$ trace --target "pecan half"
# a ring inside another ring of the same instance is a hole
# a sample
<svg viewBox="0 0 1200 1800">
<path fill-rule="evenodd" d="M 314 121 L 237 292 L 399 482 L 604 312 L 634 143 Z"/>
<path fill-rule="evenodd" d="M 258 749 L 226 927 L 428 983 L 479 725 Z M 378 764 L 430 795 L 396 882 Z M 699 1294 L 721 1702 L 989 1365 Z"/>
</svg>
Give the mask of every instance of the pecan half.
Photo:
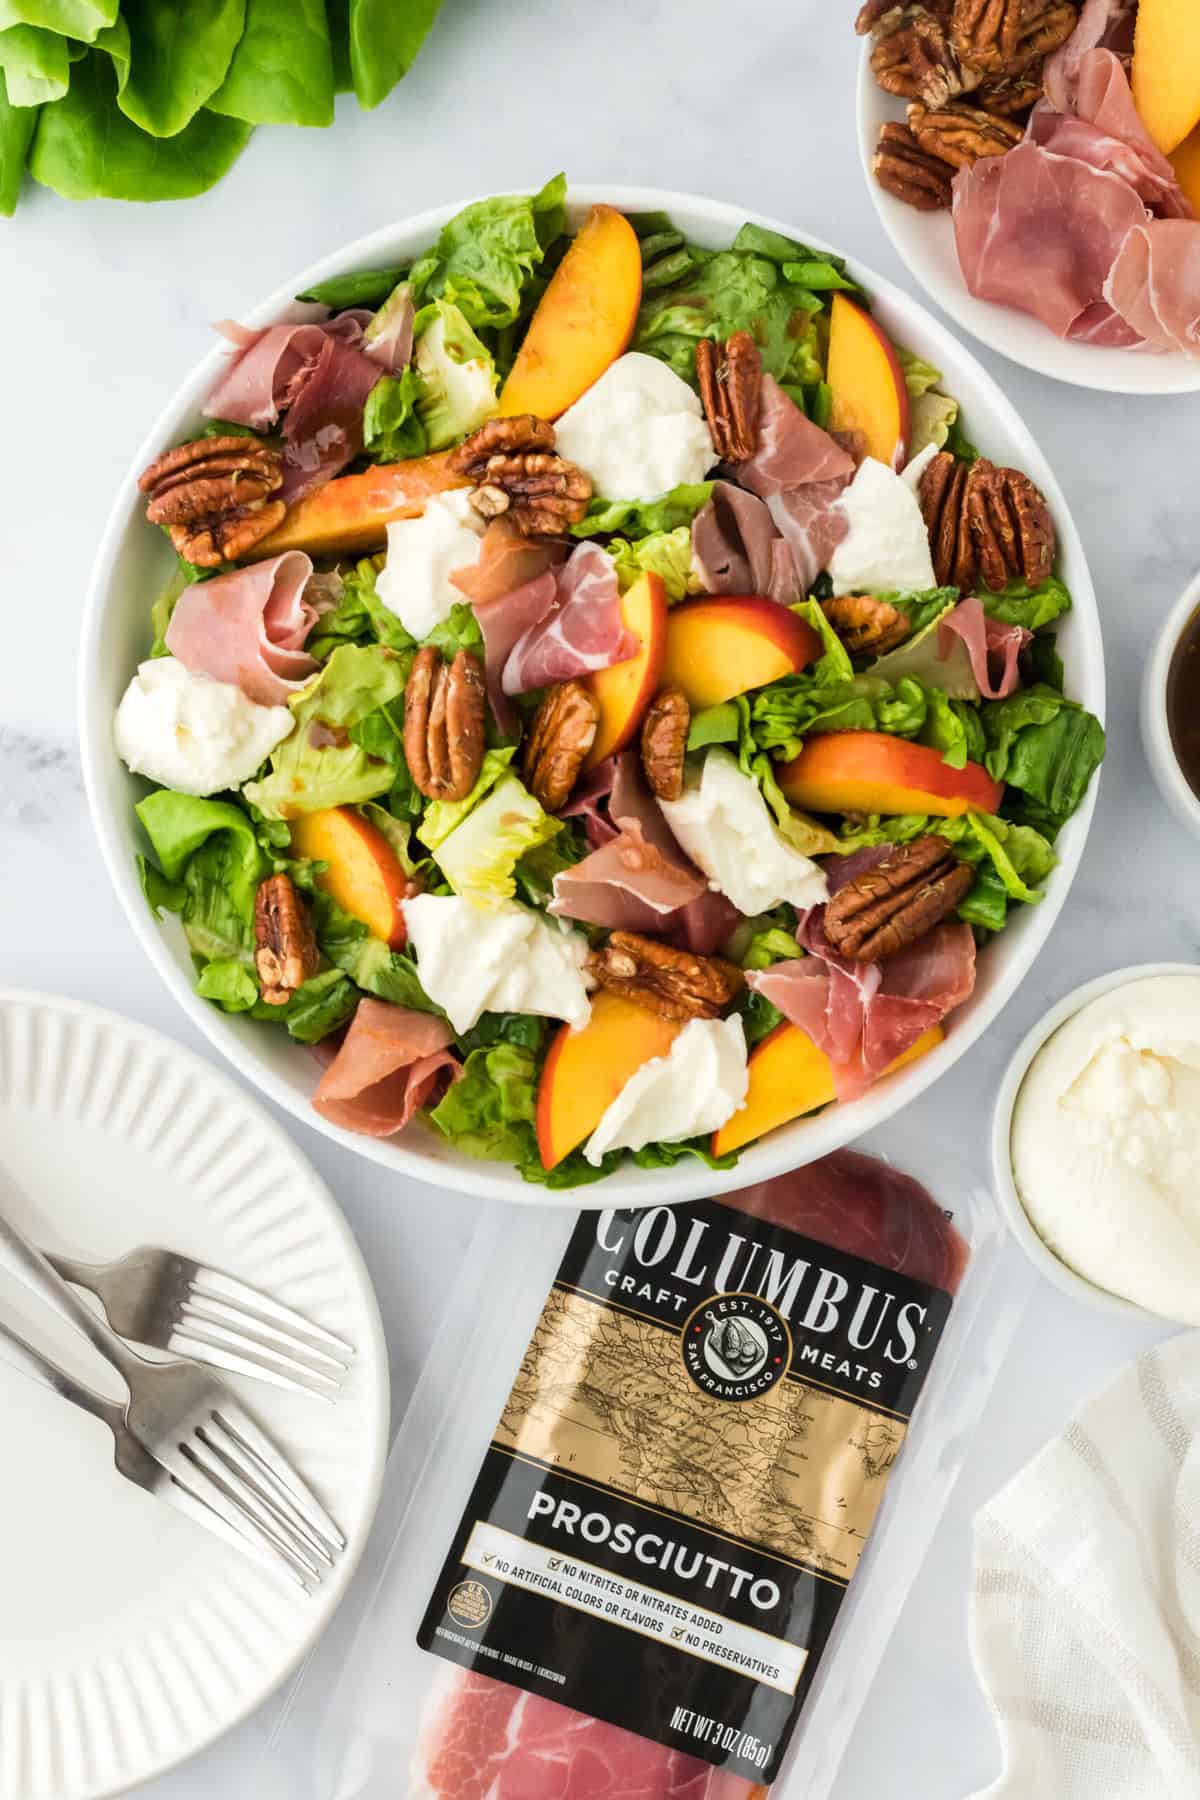
<svg viewBox="0 0 1200 1800">
<path fill-rule="evenodd" d="M 1059 47 L 1070 36 L 1078 20 L 1078 9 L 1073 0 L 955 0 L 950 29 L 951 46 L 961 61 L 987 74 L 1016 75 Z"/>
<path fill-rule="evenodd" d="M 645 715 L 640 736 L 642 766 L 649 786 L 658 799 L 670 801 L 677 800 L 682 794 L 686 748 L 691 716 L 689 703 L 682 689 L 669 685 L 658 692 Z"/>
<path fill-rule="evenodd" d="M 872 165 L 875 178 L 881 187 L 896 198 L 920 210 L 931 211 L 950 208 L 952 196 L 953 169 L 938 157 L 922 149 L 908 126 L 897 122 L 887 122 L 882 126 Z"/>
<path fill-rule="evenodd" d="M 821 603 L 823 612 L 852 657 L 879 656 L 894 648 L 907 637 L 910 627 L 909 615 L 890 603 L 869 595 L 847 595 L 830 598 Z"/>
<path fill-rule="evenodd" d="M 204 438 L 180 445 L 158 457 L 139 477 L 139 488 L 150 497 L 145 514 L 151 523 L 164 525 L 178 553 L 196 566 L 211 567 L 240 558 L 281 522 L 287 507 L 271 497 L 284 481 L 280 454 L 257 437 L 232 435 Z"/>
<path fill-rule="evenodd" d="M 467 476 L 474 484 L 469 500 L 478 513 L 489 520 L 505 513 L 524 535 L 556 535 L 583 517 L 592 494 L 591 479 L 577 467 L 554 452 L 555 434 L 553 425 L 531 414 L 490 420 L 452 453 L 448 463 L 453 472 Z"/>
<path fill-rule="evenodd" d="M 920 99 L 930 106 L 939 106 L 979 85 L 983 77 L 979 71 L 962 63 L 952 46 L 942 21 L 921 5 L 899 9 L 882 20 L 870 61 L 877 84 L 888 92 L 907 99 Z"/>
<path fill-rule="evenodd" d="M 885 861 L 848 882 L 828 902 L 823 923 L 826 935 L 838 954 L 857 962 L 876 962 L 917 941 L 958 907 L 974 883 L 974 871 L 955 857 L 948 841 L 932 834 L 896 848 Z"/>
<path fill-rule="evenodd" d="M 744 978 L 740 968 L 720 958 L 701 956 L 635 933 L 614 931 L 605 946 L 588 954 L 585 969 L 600 985 L 661 1016 L 672 1019 L 715 1018 L 742 988 Z"/>
<path fill-rule="evenodd" d="M 548 690 L 533 718 L 523 752 L 523 771 L 527 787 L 547 813 L 555 813 L 565 804 L 574 787 L 584 761 L 593 744 L 599 720 L 599 706 L 592 691 L 581 680 L 570 680 Z"/>
<path fill-rule="evenodd" d="M 757 447 L 762 377 L 762 357 L 750 333 L 741 329 L 730 336 L 723 345 L 705 337 L 696 342 L 695 363 L 702 402 L 717 456 L 724 462 L 738 462 L 752 457 Z"/>
<path fill-rule="evenodd" d="M 457 801 L 466 797 L 478 776 L 483 759 L 486 721 L 486 689 L 483 669 L 477 655 L 462 649 L 448 665 L 434 645 L 419 649 L 406 684 L 403 740 L 406 762 L 415 785 L 428 799 Z"/>
<path fill-rule="evenodd" d="M 285 1005 L 304 982 L 316 974 L 319 967 L 319 953 L 307 911 L 289 875 L 278 872 L 259 883 L 255 900 L 255 964 L 262 1000 L 271 1005 Z"/>
<path fill-rule="evenodd" d="M 923 102 L 913 102 L 908 109 L 908 124 L 921 149 L 956 168 L 969 167 L 982 158 L 1005 154 L 1020 142 L 1024 134 L 1021 126 L 1008 119 L 993 115 L 979 107 L 957 101 L 936 110 L 926 107 Z"/>
<path fill-rule="evenodd" d="M 967 517 L 966 494 L 969 469 L 949 452 L 943 451 L 932 459 L 920 482 L 919 502 L 929 535 L 932 559 L 938 585 L 955 586 L 968 593 L 974 584 L 977 565 L 975 549 Z"/>
<path fill-rule="evenodd" d="M 1054 528 L 1046 500 L 1034 483 L 1020 470 L 997 467 L 982 457 L 972 466 L 967 484 L 965 510 L 974 546 L 978 573 L 986 587 L 996 592 L 1017 578 L 1034 587 L 1047 578 L 1053 567 L 1056 543 Z"/>
<path fill-rule="evenodd" d="M 1015 118 L 1025 115 L 1043 95 L 1043 59 L 1039 58 L 1023 72 L 987 80 L 980 87 L 974 96 L 979 106 L 994 117 Z"/>
</svg>

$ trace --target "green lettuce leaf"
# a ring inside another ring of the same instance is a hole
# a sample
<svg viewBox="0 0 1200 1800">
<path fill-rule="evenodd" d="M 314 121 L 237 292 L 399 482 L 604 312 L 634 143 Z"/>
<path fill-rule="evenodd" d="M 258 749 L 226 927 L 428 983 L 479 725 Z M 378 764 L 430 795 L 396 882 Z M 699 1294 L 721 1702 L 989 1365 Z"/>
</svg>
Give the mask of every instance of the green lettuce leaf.
<svg viewBox="0 0 1200 1800">
<path fill-rule="evenodd" d="M 137 202 L 186 198 L 206 191 L 225 174 L 244 148 L 252 127 L 202 109 L 175 136 L 159 139 L 141 130 L 117 108 L 113 63 L 108 56 L 94 50 L 73 67 L 70 89 L 62 99 L 41 109 L 29 159 L 29 171 L 35 180 L 69 200 L 104 196 Z"/>
<path fill-rule="evenodd" d="M 815 681 L 823 685 L 831 685 L 853 679 L 854 671 L 850 656 L 819 603 L 815 600 L 806 600 L 795 605 L 790 609 L 808 623 L 822 641 L 822 654 L 816 663 L 809 665 L 807 672 Z"/>
<path fill-rule="evenodd" d="M 206 961 L 231 961 L 252 966 L 254 906 L 258 884 L 271 870 L 250 819 L 240 807 L 224 801 L 192 797 L 160 788 L 138 803 L 135 810 L 152 846 L 163 879 L 156 882 L 143 870 L 143 884 L 152 907 L 179 913 L 192 954 Z"/>
<path fill-rule="evenodd" d="M 1048 684 L 1039 683 L 1020 690 L 1005 700 L 985 704 L 981 709 L 981 722 L 988 746 L 984 764 L 994 779 L 1006 781 L 1005 814 L 1013 813 L 1052 838 L 1081 803 L 1093 775 L 1104 758 L 1106 743 L 1104 729 L 1095 717 Z"/>
<path fill-rule="evenodd" d="M 958 910 L 961 918 L 995 931 L 1003 927 L 1009 901 L 1035 905 L 1042 897 L 1041 888 L 1057 861 L 1052 844 L 1035 828 L 991 815 L 968 813 L 957 818 L 906 815 L 873 819 L 844 832 L 841 848 L 846 851 L 874 844 L 907 842 L 932 832 L 952 843 L 959 857 L 977 870 L 976 886 Z"/>
<path fill-rule="evenodd" d="M 348 913 L 327 894 L 318 888 L 312 895 L 310 903 L 315 935 L 322 954 L 360 989 L 384 1001 L 423 1012 L 438 1013 L 440 1009 L 426 996 L 413 960 L 372 935 L 366 925 Z"/>
<path fill-rule="evenodd" d="M 418 838 L 431 850 L 436 850 L 439 846 L 509 772 L 509 766 L 515 753 L 515 747 L 506 746 L 486 750 L 475 785 L 462 801 L 434 801 L 429 804 L 417 832 Z"/>
<path fill-rule="evenodd" d="M 213 1002 L 226 1012 L 235 1013 L 250 1011 L 258 1003 L 259 991 L 255 975 L 242 963 L 228 958 L 209 961 L 202 969 L 195 983 L 195 990 L 198 995 Z"/>
<path fill-rule="evenodd" d="M 349 0 L 347 19 L 349 69 L 356 97 L 363 108 L 372 109 L 383 101 L 411 67 L 440 10 L 441 0 Z"/>
<path fill-rule="evenodd" d="M 723 340 L 736 330 L 750 330 L 761 352 L 764 369 L 783 383 L 802 384 L 821 382 L 824 374 L 814 314 L 822 305 L 810 292 L 788 281 L 777 261 L 739 248 L 713 253 L 691 248 L 692 261 L 679 282 L 654 289 L 643 298 L 632 347 L 663 359 L 684 379 L 695 384 L 695 344 L 702 336 Z"/>
<path fill-rule="evenodd" d="M 535 1118 L 539 1059 L 529 1048 L 510 1042 L 501 1042 L 472 1050 L 465 1059 L 463 1076 L 449 1087 L 438 1105 L 429 1113 L 430 1123 L 457 1148 L 472 1157 L 514 1162 L 537 1156 L 533 1124 Z"/>
<path fill-rule="evenodd" d="M 483 799 L 448 833 L 440 838 L 433 857 L 455 893 L 481 906 L 494 907 L 513 897 L 516 890 L 515 868 L 525 855 L 555 836 L 562 828 L 561 821 L 545 813 L 536 799 L 515 776 L 506 773 Z"/>
<path fill-rule="evenodd" d="M 929 391 L 912 400 L 910 407 L 910 423 L 909 456 L 914 457 L 932 445 L 940 450 L 946 447 L 959 413 L 958 402 L 938 391 Z"/>
<path fill-rule="evenodd" d="M 601 534 L 618 533 L 627 539 L 636 540 L 689 527 L 693 519 L 711 497 L 714 482 L 707 481 L 693 484 L 681 484 L 656 498 L 614 501 L 593 497 L 583 519 L 570 528 L 574 537 L 585 538 Z"/>
<path fill-rule="evenodd" d="M 565 231 L 565 177 L 559 174 L 534 196 L 502 196 L 473 203 L 444 225 L 435 247 L 415 263 L 410 275 L 415 305 L 442 298 L 456 305 L 472 328 L 504 327 L 514 322 L 521 310 L 525 289 L 546 255 L 547 248 Z"/>
<path fill-rule="evenodd" d="M 986 741 L 978 710 L 964 702 L 951 699 L 938 688 L 925 689 L 927 714 L 925 723 L 919 734 L 919 741 L 940 751 L 944 762 L 950 767 L 962 769 L 968 761 L 982 762 L 986 751 Z"/>
<path fill-rule="evenodd" d="M 869 676 L 892 683 L 906 677 L 916 680 L 926 689 L 938 688 L 954 700 L 978 700 L 979 693 L 969 655 L 961 637 L 953 633 L 946 656 L 941 655 L 939 627 L 942 618 L 954 605 L 953 599 L 934 611 L 933 596 L 954 590 L 931 590 L 930 614 L 923 625 L 895 649 L 876 659 L 867 667 Z"/>
<path fill-rule="evenodd" d="M 377 571 L 371 559 L 363 559 L 343 575 L 342 590 L 335 609 L 320 616 L 305 646 L 308 653 L 324 663 L 341 644 L 367 645 L 377 643 L 399 652 L 415 649 L 415 642 L 396 615 L 385 606 L 377 592 Z"/>
<path fill-rule="evenodd" d="M 439 649 L 445 659 L 452 660 L 463 649 L 483 652 L 482 632 L 473 608 L 466 601 L 454 603 L 449 617 L 437 626 L 421 641 L 423 645 L 432 645 Z"/>
<path fill-rule="evenodd" d="M 291 124 L 310 127 L 329 126 L 334 118 L 333 66 L 328 24 L 323 0 L 245 0 L 245 26 L 223 81 L 207 102 L 210 110 L 255 124 Z"/>
<path fill-rule="evenodd" d="M 92 43 L 99 33 L 116 22 L 120 0 L 2 0 L 0 7 L 0 25 L 6 26 L 21 23 L 33 25 L 86 44 Z"/>
<path fill-rule="evenodd" d="M 367 397 L 363 417 L 364 444 L 373 458 L 384 463 L 403 460 L 423 454 L 430 447 L 425 425 L 416 409 L 419 396 L 423 391 L 420 377 L 411 363 L 397 376 L 386 375 L 377 381 Z"/>
<path fill-rule="evenodd" d="M 29 24 L 16 24 L 0 30 L 0 69 L 9 104 L 17 108 L 30 108 L 60 99 L 68 90 L 70 74 L 67 40 L 52 32 Z"/>
<path fill-rule="evenodd" d="M 309 1044 L 317 1042 L 346 1024 L 356 1010 L 360 997 L 359 991 L 351 980 L 336 967 L 321 972 L 307 981 L 280 1007 L 260 1001 L 254 1008 L 252 1016 L 257 1020 L 283 1026 L 294 1040 Z"/>
<path fill-rule="evenodd" d="M 4 81 L 0 79 L 0 217 L 12 216 L 18 203 L 26 159 L 39 116 L 37 108 L 14 106 L 8 98 Z"/>
<path fill-rule="evenodd" d="M 635 1165 L 644 1169 L 672 1167 L 685 1158 L 694 1158 L 709 1168 L 722 1170 L 736 1167 L 740 1152 L 729 1152 L 719 1156 L 712 1154 L 710 1135 L 672 1143 L 660 1142 L 648 1144 L 631 1153 Z"/>
<path fill-rule="evenodd" d="M 377 645 L 361 647 L 344 643 L 333 651 L 319 673 L 288 702 L 297 726 L 272 754 L 267 775 L 243 788 L 245 798 L 269 819 L 286 819 L 335 805 L 360 803 L 386 793 L 393 783 L 394 764 L 357 741 L 354 733 L 377 712 L 402 698 L 412 658 Z M 386 728 L 395 735 L 390 719 Z"/>
<path fill-rule="evenodd" d="M 1004 623 L 1018 625 L 1033 632 L 1040 631 L 1072 606 L 1070 592 L 1058 577 L 1052 575 L 1033 589 L 1022 581 L 1015 581 L 996 594 L 983 590 L 980 596 L 986 614 Z"/>
<path fill-rule="evenodd" d="M 326 305 L 334 312 L 356 307 L 377 307 L 383 305 L 408 272 L 402 265 L 376 270 L 361 271 L 335 276 L 314 284 L 296 296 L 299 301 Z"/>
<path fill-rule="evenodd" d="M 123 0 L 121 17 L 128 29 L 130 53 L 128 66 L 119 73 L 118 108 L 137 126 L 157 138 L 172 138 L 184 130 L 224 81 L 245 25 L 247 0 L 138 0 Z"/>
<path fill-rule="evenodd" d="M 605 547 L 615 564 L 619 587 L 624 593 L 646 572 L 657 574 L 663 582 L 669 605 L 677 602 L 690 593 L 703 591 L 703 585 L 693 570 L 691 535 L 689 527 L 681 526 L 674 530 L 659 532 L 632 542 L 620 537 L 610 539 Z"/>
<path fill-rule="evenodd" d="M 753 935 L 740 959 L 742 967 L 749 970 L 762 970 L 780 961 L 800 958 L 804 954 L 797 941 L 794 933 L 781 926 L 774 925 Z"/>
<path fill-rule="evenodd" d="M 588 846 L 581 829 L 571 820 L 560 820 L 560 831 L 525 853 L 516 864 L 513 872 L 516 885 L 522 899 L 529 905 L 545 909 L 553 895 L 554 876 L 574 866 L 588 854 Z"/>
<path fill-rule="evenodd" d="M 495 411 L 497 375 L 493 359 L 458 306 L 442 299 L 422 308 L 415 322 L 416 334 L 413 361 L 405 375 L 411 377 L 416 409 L 429 450 L 442 449 L 475 431 Z"/>
</svg>

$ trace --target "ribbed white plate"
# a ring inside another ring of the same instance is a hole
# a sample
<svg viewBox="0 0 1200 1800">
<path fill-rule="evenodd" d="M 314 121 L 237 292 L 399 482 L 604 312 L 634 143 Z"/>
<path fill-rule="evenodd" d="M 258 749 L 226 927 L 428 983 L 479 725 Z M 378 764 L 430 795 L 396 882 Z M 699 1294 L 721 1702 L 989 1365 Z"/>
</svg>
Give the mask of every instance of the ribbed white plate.
<svg viewBox="0 0 1200 1800">
<path fill-rule="evenodd" d="M 307 1598 L 115 1473 L 109 1430 L 7 1365 L 0 1345 L 0 1800 L 94 1800 L 119 1793 L 181 1761 L 243 1718 L 295 1667 L 331 1615 L 358 1559 L 378 1497 L 387 1437 L 387 1364 L 377 1305 L 359 1252 L 329 1193 L 289 1140 L 229 1078 L 159 1035 L 119 1017 L 73 1001 L 0 990 L 0 1162 L 30 1196 L 30 1214 L 16 1220 L 47 1246 L 105 1259 L 142 1243 L 161 1243 L 210 1262 L 263 1288 L 351 1342 L 358 1353 L 346 1384 L 332 1406 L 243 1379 L 232 1383 L 324 1500 L 348 1537 L 349 1552 L 315 1597 Z M 0 1266 L 0 1313 L 96 1387 L 120 1396 L 121 1382 L 79 1337 Z"/>
</svg>

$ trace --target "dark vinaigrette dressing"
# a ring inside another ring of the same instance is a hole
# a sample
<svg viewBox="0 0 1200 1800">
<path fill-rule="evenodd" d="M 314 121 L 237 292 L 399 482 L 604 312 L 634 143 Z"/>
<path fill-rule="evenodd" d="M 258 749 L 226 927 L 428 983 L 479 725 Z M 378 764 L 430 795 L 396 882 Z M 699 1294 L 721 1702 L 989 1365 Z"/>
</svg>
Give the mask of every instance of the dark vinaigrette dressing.
<svg viewBox="0 0 1200 1800">
<path fill-rule="evenodd" d="M 1166 700 L 1168 724 L 1173 748 L 1180 767 L 1194 793 L 1200 798 L 1200 608 L 1188 620 L 1176 647 L 1169 671 Z"/>
</svg>

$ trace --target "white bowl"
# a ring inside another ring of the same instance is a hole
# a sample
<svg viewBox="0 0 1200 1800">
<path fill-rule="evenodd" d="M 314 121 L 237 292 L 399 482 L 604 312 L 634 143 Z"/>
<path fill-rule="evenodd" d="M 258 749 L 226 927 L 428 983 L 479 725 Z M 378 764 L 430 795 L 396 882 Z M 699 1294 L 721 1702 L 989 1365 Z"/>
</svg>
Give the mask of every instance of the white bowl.
<svg viewBox="0 0 1200 1800">
<path fill-rule="evenodd" d="M 1178 644 L 1190 620 L 1200 607 L 1200 577 L 1199 573 L 1184 591 L 1160 628 L 1145 666 L 1142 683 L 1140 714 L 1143 740 L 1150 766 L 1162 796 L 1177 819 L 1193 834 L 1200 836 L 1200 800 L 1185 777 L 1174 750 L 1168 722 L 1167 692 L 1172 662 Z"/>
<path fill-rule="evenodd" d="M 862 168 L 881 222 L 906 267 L 955 321 L 987 345 L 1029 369 L 1081 387 L 1130 394 L 1188 393 L 1200 389 L 1200 358 L 1135 349 L 1109 349 L 1059 338 L 1035 317 L 1012 308 L 977 299 L 969 293 L 958 262 L 950 212 L 925 213 L 905 204 L 881 188 L 871 169 L 880 128 L 885 122 L 905 120 L 905 102 L 879 89 L 870 67 L 870 40 L 864 42 L 858 74 L 857 121 Z M 1030 268 L 1030 280 L 1036 279 L 1036 269 Z"/>
<path fill-rule="evenodd" d="M 360 1154 L 401 1174 L 495 1199 L 561 1205 L 568 1195 L 524 1183 L 513 1168 L 471 1160 L 420 1127 L 392 1140 L 374 1140 L 341 1130 L 314 1113 L 308 1101 L 317 1076 L 313 1057 L 278 1030 L 222 1013 L 193 993 L 190 959 L 177 920 L 155 923 L 138 885 L 134 855 L 146 848 L 132 807 L 147 785 L 125 772 L 112 747 L 112 720 L 118 700 L 148 644 L 148 606 L 169 577 L 173 559 L 164 537 L 145 524 L 135 476 L 161 450 L 187 437 L 200 423 L 199 407 L 223 365 L 215 345 L 179 388 L 150 432 L 119 490 L 102 539 L 87 599 L 81 649 L 79 703 L 82 758 L 89 801 L 103 856 L 137 938 L 192 1020 L 250 1081 L 304 1122 Z M 880 1083 L 863 1098 L 782 1127 L 744 1153 L 735 1171 L 711 1171 L 688 1158 L 672 1169 L 648 1172 L 632 1168 L 570 1194 L 570 1204 L 593 1207 L 644 1206 L 730 1190 L 778 1174 L 828 1153 L 881 1123 L 943 1074 L 990 1024 L 1018 986 L 1045 941 L 1063 904 L 1084 848 L 1096 797 L 1096 782 L 1059 840 L 1061 862 L 1039 907 L 1024 909 L 981 958 L 976 992 L 951 1020 L 945 1042 L 917 1063 Z M 852 264 L 854 276 L 872 292 L 881 321 L 897 340 L 944 371 L 947 388 L 962 401 L 972 438 L 998 462 L 1022 467 L 1046 493 L 1058 530 L 1062 571 L 1076 601 L 1060 635 L 1072 696 L 1104 717 L 1103 649 L 1094 591 L 1080 540 L 1057 482 L 1020 416 L 975 359 L 917 303 L 862 265 Z M 712 247 L 726 247 L 745 218 L 828 249 L 804 229 L 720 203 L 650 187 L 574 188 L 571 207 L 577 221 L 588 205 L 601 199 L 629 211 L 666 209 L 693 240 Z M 251 314 L 248 323 L 259 326 L 277 318 L 295 293 L 340 271 L 407 260 L 427 245 L 457 208 L 448 206 L 381 230 L 333 253 L 292 279 Z"/>
<path fill-rule="evenodd" d="M 1155 963 L 1126 967 L 1095 978 L 1065 996 L 1039 1020 L 1020 1043 L 1001 1081 L 993 1116 L 992 1161 L 995 1189 L 1011 1232 L 1026 1254 L 1048 1280 L 1069 1296 L 1114 1316 L 1145 1322 L 1155 1322 L 1162 1316 L 1092 1283 L 1059 1258 L 1037 1232 L 1022 1203 L 1013 1174 L 1011 1148 L 1012 1120 L 1017 1098 L 1033 1060 L 1058 1029 L 1096 999 L 1136 980 L 1178 974 L 1200 979 L 1200 966 L 1177 963 Z"/>
</svg>

